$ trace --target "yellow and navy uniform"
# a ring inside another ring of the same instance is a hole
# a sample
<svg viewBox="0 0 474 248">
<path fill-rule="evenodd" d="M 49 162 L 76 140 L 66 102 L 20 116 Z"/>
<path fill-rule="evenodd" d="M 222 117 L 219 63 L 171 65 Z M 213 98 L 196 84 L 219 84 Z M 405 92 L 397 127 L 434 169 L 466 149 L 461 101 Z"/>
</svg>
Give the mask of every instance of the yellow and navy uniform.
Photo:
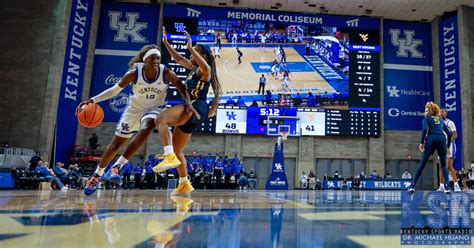
<svg viewBox="0 0 474 248">
<path fill-rule="evenodd" d="M 191 101 L 193 106 L 200 115 L 201 119 L 199 119 L 194 116 L 186 123 L 179 127 L 183 132 L 188 133 L 192 133 L 202 122 L 208 118 L 209 107 L 206 101 L 207 96 L 209 89 L 210 81 L 204 81 L 198 78 L 197 73 L 197 67 L 195 67 L 189 74 L 187 78 L 185 83 L 188 91 L 190 95 Z"/>
</svg>

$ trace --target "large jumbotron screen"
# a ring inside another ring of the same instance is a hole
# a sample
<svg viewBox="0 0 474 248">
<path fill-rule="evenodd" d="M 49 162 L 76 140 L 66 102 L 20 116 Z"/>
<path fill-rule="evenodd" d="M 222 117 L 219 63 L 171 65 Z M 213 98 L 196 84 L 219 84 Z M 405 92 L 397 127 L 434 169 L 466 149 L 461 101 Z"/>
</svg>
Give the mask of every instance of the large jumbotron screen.
<svg viewBox="0 0 474 248">
<path fill-rule="evenodd" d="M 334 135 L 379 137 L 380 133 L 380 63 L 379 59 L 380 47 L 380 24 L 378 19 L 358 17 L 309 15 L 304 14 L 182 5 L 165 5 L 164 24 L 168 33 L 168 39 L 174 48 L 185 55 L 189 55 L 186 45 L 184 30 L 188 31 L 192 36 L 194 43 L 209 45 L 216 56 L 217 71 L 222 86 L 223 94 L 220 107 L 216 117 L 203 124 L 201 132 L 252 134 L 267 134 L 266 120 L 268 115 L 298 117 L 299 125 L 295 125 L 295 119 L 282 119 L 280 124 L 290 125 L 290 135 Z M 165 51 L 162 61 L 171 68 L 184 80 L 188 71 L 175 63 Z M 261 76 L 266 78 L 265 93 L 259 86 Z M 175 92 L 171 92 L 170 101 L 179 100 L 179 95 Z M 239 64 L 237 48 L 243 53 Z M 214 96 L 211 90 L 208 101 Z"/>
</svg>

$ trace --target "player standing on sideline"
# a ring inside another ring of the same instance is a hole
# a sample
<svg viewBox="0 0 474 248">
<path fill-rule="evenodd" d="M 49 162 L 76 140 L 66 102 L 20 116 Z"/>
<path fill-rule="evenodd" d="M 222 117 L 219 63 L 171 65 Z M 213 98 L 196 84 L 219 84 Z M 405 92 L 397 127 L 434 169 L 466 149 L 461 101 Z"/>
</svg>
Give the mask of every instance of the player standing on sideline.
<svg viewBox="0 0 474 248">
<path fill-rule="evenodd" d="M 440 119 L 439 114 L 440 110 L 438 105 L 432 102 L 428 102 L 425 107 L 425 117 L 422 122 L 423 128 L 419 146 L 419 149 L 422 153 L 421 159 L 419 164 L 413 181 L 408 190 L 412 194 L 415 190 L 416 182 L 417 182 L 429 158 L 434 153 L 435 149 L 440 157 L 440 161 L 443 172 L 444 178 L 448 178 L 448 172 L 446 166 L 446 161 L 447 147 L 450 147 L 452 135 L 445 123 Z M 449 186 L 446 182 L 444 192 L 448 194 L 450 191 Z M 446 138 L 445 133 L 448 138 L 446 143 Z"/>
<path fill-rule="evenodd" d="M 129 63 L 130 70 L 123 76 L 117 84 L 89 100 L 80 103 L 77 110 L 83 105 L 89 103 L 98 103 L 109 99 L 115 96 L 128 85 L 132 85 L 132 92 L 130 97 L 130 101 L 119 122 L 112 142 L 105 150 L 101 160 L 96 170 L 90 178 L 86 181 L 85 194 L 90 195 L 96 191 L 98 183 L 104 179 L 119 183 L 120 179 L 118 172 L 121 166 L 126 163 L 140 148 L 153 130 L 154 126 L 154 120 L 166 107 L 165 99 L 167 94 L 167 90 L 170 82 L 175 86 L 189 103 L 190 98 L 184 86 L 174 72 L 170 70 L 160 63 L 161 59 L 161 53 L 156 45 L 146 45 L 139 52 Z M 139 132 L 128 146 L 124 154 L 118 159 L 116 163 L 109 171 L 108 175 L 103 176 L 104 170 L 109 163 L 115 156 L 120 148 L 137 132 Z M 187 108 L 192 109 L 192 105 Z"/>
<path fill-rule="evenodd" d="M 219 46 L 214 46 L 213 49 L 214 53 L 214 57 L 217 58 L 218 56 L 219 60 L 221 58 L 219 52 L 219 48 L 220 50 Z"/>
<path fill-rule="evenodd" d="M 265 78 L 264 74 L 262 74 L 259 80 L 259 86 L 258 93 L 256 94 L 260 94 L 260 90 L 262 90 L 262 96 L 264 95 L 265 91 L 266 78 Z"/>
<path fill-rule="evenodd" d="M 237 47 L 236 48 L 238 55 L 238 59 L 239 63 L 237 64 L 241 64 L 242 63 L 241 58 L 243 55 L 242 51 Z"/>
<path fill-rule="evenodd" d="M 451 145 L 449 148 L 447 155 L 447 167 L 452 179 L 454 182 L 454 191 L 461 191 L 461 187 L 460 189 L 458 182 L 457 174 L 454 168 L 453 167 L 453 161 L 456 157 L 456 146 L 455 141 L 457 138 L 457 133 L 455 124 L 452 120 L 448 119 L 447 118 L 448 112 L 445 108 L 441 109 L 441 115 L 440 113 L 441 118 L 450 130 L 452 134 Z M 438 191 L 440 191 L 444 190 L 444 187 L 445 179 L 443 176 L 441 168 L 440 170 L 439 168 L 440 187 L 439 185 Z"/>
<path fill-rule="evenodd" d="M 217 31 L 216 38 L 216 45 L 220 50 L 221 48 L 221 34 L 218 32 Z"/>
<path fill-rule="evenodd" d="M 154 172 L 160 172 L 172 168 L 178 167 L 179 180 L 179 184 L 174 193 L 186 194 L 194 190 L 188 179 L 187 166 L 186 160 L 183 153 L 185 148 L 189 141 L 194 130 L 201 125 L 203 119 L 215 116 L 221 93 L 221 86 L 218 77 L 214 58 L 208 46 L 204 45 L 197 45 L 193 47 L 190 35 L 186 31 L 188 49 L 191 53 L 190 60 L 184 57 L 171 47 L 166 38 L 166 31 L 163 27 L 163 43 L 174 60 L 182 66 L 191 70 L 186 81 L 187 90 L 191 96 L 192 104 L 198 113 L 188 114 L 184 104 L 176 105 L 168 109 L 159 115 L 155 120 L 155 124 L 159 132 L 161 142 L 164 147 L 164 157 L 163 161 L 153 168 Z M 206 101 L 209 86 L 212 86 L 215 95 L 210 107 Z M 170 126 L 177 126 L 172 135 L 169 129 Z"/>
<path fill-rule="evenodd" d="M 265 45 L 266 40 L 266 36 L 265 33 L 262 33 L 261 38 L 261 42 L 260 49 L 264 51 L 265 53 L 265 49 L 266 43 Z"/>
<path fill-rule="evenodd" d="M 281 62 L 283 63 L 287 63 L 286 58 L 286 53 L 282 46 L 280 44 L 280 50 Z"/>
</svg>

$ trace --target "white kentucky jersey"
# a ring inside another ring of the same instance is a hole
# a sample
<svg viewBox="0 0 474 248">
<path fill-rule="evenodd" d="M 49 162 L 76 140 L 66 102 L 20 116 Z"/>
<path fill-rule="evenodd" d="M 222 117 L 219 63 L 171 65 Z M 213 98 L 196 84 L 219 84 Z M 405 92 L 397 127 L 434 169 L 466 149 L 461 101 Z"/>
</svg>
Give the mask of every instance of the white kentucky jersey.
<svg viewBox="0 0 474 248">
<path fill-rule="evenodd" d="M 132 88 L 129 107 L 146 111 L 166 104 L 165 99 L 167 95 L 167 90 L 169 85 L 164 80 L 164 74 L 165 66 L 161 64 L 159 66 L 157 77 L 156 79 L 148 80 L 145 76 L 145 65 L 140 65 L 136 67 L 136 82 L 132 84 Z"/>
</svg>

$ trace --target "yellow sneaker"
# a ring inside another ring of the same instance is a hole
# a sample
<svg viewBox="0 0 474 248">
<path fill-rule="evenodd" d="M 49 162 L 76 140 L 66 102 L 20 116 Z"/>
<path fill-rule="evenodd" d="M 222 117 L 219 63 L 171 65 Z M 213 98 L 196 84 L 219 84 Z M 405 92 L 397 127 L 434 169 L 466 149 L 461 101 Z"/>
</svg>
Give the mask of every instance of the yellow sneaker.
<svg viewBox="0 0 474 248">
<path fill-rule="evenodd" d="M 164 155 L 164 159 L 159 164 L 152 168 L 155 173 L 158 173 L 169 169 L 178 167 L 181 163 L 175 154 L 176 153 L 172 153 L 170 154 Z"/>
<path fill-rule="evenodd" d="M 173 195 L 188 194 L 195 190 L 189 181 L 188 179 L 186 182 L 180 183 L 179 184 L 177 188 L 172 191 L 172 193 Z"/>
</svg>

